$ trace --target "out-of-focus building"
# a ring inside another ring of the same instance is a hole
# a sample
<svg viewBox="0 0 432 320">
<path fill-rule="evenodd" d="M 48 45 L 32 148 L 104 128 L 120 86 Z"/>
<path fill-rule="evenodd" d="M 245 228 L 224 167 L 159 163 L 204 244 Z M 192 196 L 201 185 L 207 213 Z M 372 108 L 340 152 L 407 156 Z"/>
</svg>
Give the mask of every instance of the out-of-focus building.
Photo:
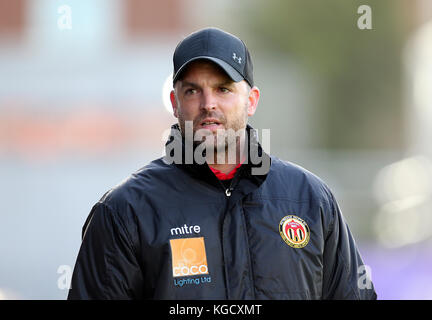
<svg viewBox="0 0 432 320">
<path fill-rule="evenodd" d="M 81 227 L 92 206 L 105 192 L 131 173 L 163 153 L 163 133 L 175 120 L 162 104 L 162 86 L 172 71 L 172 53 L 179 39 L 191 32 L 194 25 L 190 18 L 194 1 L 165 0 L 161 1 L 132 0 L 60 1 L 0 0 L 0 192 L 2 199 L 0 206 L 0 299 L 63 299 L 68 291 L 57 282 L 67 276 L 59 266 L 73 266 L 79 248 Z"/>
<path fill-rule="evenodd" d="M 171 57 L 174 46 L 180 37 L 187 32 L 187 1 L 119 1 L 115 0 L 101 1 L 15 1 L 1 0 L 0 5 L 0 65 L 2 72 L 0 76 L 0 153 L 7 152 L 34 159 L 40 157 L 52 159 L 66 155 L 70 152 L 84 155 L 135 147 L 158 148 L 160 132 L 171 120 L 170 115 L 161 111 L 161 85 L 172 69 Z"/>
</svg>

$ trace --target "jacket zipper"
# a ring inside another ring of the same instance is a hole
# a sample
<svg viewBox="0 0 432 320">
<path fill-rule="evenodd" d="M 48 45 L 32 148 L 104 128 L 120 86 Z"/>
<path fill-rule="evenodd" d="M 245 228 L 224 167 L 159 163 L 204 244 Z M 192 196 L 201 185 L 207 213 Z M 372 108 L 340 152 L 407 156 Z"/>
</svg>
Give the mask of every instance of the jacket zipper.
<svg viewBox="0 0 432 320">
<path fill-rule="evenodd" d="M 235 187 L 235 184 L 238 180 L 241 174 L 240 169 L 241 171 L 241 166 L 238 170 L 238 171 L 232 180 L 229 187 L 227 188 L 225 188 L 225 187 L 221 181 L 220 179 L 219 182 L 222 188 L 224 189 L 226 197 L 230 197 Z"/>
<path fill-rule="evenodd" d="M 235 186 L 235 184 L 238 180 L 241 174 L 240 169 L 241 171 L 241 166 L 238 171 L 235 175 L 231 182 L 229 187 L 225 188 L 224 184 L 218 179 L 219 182 L 221 186 L 225 193 L 226 199 L 226 201 L 223 215 L 223 219 L 225 222 L 225 217 L 227 213 L 229 207 L 230 199 L 229 199 Z M 224 268 L 224 272 L 226 281 L 225 285 L 226 295 L 227 299 L 230 299 L 229 285 L 228 280 L 228 273 L 226 267 L 225 267 Z M 224 229 L 222 226 L 222 230 L 221 239 L 224 239 Z M 223 261 L 224 259 L 223 265 L 225 266 L 225 254 L 223 253 Z M 224 245 L 222 240 L 222 251 L 224 252 Z"/>
<path fill-rule="evenodd" d="M 226 190 L 225 187 L 221 181 L 219 180 L 220 183 L 222 187 L 225 191 L 225 193 L 226 197 L 230 197 L 232 193 L 232 192 L 234 189 L 234 181 L 237 179 L 233 178 L 231 182 L 229 187 Z"/>
<path fill-rule="evenodd" d="M 228 197 L 230 197 L 232 193 L 233 189 L 234 190 L 232 181 L 230 185 L 225 191 L 225 195 Z"/>
<path fill-rule="evenodd" d="M 228 211 L 230 201 L 230 197 L 242 173 L 240 171 L 242 167 L 240 167 L 239 170 L 234 177 L 231 182 L 229 187 L 227 189 L 220 180 L 219 181 L 221 186 L 225 191 L 226 198 L 226 202 L 224 212 L 224 216 L 223 220 L 225 220 L 225 217 Z M 227 299 L 231 299 L 231 296 L 229 291 L 228 274 L 226 267 L 225 268 L 224 266 L 224 272 L 226 280 L 226 285 L 225 291 L 226 289 L 226 295 Z M 249 261 L 249 271 L 252 276 L 252 271 L 250 267 L 250 255 L 248 259 Z M 221 240 L 222 239 L 224 239 L 224 228 L 222 228 Z M 225 264 L 225 254 L 223 254 L 223 259 L 224 261 L 223 263 L 225 267 Z M 224 245 L 222 240 L 222 250 L 224 253 Z M 254 288 L 253 280 L 251 279 L 252 284 L 252 288 Z M 253 291 L 252 289 L 252 293 L 255 298 L 255 296 L 254 289 Z M 243 224 L 245 223 L 244 220 L 244 215 L 243 218 Z"/>
</svg>

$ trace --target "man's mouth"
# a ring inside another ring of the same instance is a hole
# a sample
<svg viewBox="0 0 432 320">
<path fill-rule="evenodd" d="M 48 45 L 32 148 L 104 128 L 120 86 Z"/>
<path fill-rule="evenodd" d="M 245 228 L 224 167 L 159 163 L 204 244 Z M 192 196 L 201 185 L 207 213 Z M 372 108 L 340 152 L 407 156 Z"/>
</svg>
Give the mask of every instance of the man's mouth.
<svg viewBox="0 0 432 320">
<path fill-rule="evenodd" d="M 211 118 L 207 118 L 200 122 L 199 127 L 200 128 L 209 130 L 214 131 L 223 127 L 223 126 L 219 120 L 217 119 Z"/>
</svg>

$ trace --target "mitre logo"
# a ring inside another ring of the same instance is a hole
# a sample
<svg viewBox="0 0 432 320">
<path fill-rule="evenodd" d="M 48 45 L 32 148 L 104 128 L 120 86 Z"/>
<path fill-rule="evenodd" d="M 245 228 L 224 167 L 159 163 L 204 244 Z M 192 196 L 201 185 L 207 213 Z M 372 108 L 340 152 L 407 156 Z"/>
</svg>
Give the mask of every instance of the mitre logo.
<svg viewBox="0 0 432 320">
<path fill-rule="evenodd" d="M 196 237 L 194 238 L 171 239 L 170 242 L 172 258 L 173 277 L 181 277 L 208 274 L 208 268 L 205 248 L 204 237 Z"/>
<path fill-rule="evenodd" d="M 303 248 L 308 244 L 310 236 L 310 231 L 308 226 L 305 221 L 294 215 L 290 215 L 283 217 L 279 224 L 279 228 L 280 234 L 283 240 L 290 246 L 294 248 Z"/>
</svg>

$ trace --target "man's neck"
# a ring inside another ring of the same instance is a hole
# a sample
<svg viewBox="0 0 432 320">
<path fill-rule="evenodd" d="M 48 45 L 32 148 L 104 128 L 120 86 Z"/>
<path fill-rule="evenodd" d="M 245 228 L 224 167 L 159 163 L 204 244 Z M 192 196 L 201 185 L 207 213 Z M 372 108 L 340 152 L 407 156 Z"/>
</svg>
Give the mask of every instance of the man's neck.
<svg viewBox="0 0 432 320">
<path fill-rule="evenodd" d="M 237 165 L 238 164 L 219 164 L 213 163 L 215 164 L 210 164 L 208 165 L 214 169 L 221 171 L 223 173 L 227 174 L 233 170 Z"/>
<path fill-rule="evenodd" d="M 214 157 L 214 159 L 207 159 L 207 161 L 208 165 L 214 169 L 218 170 L 221 172 L 226 174 L 229 173 L 236 168 L 239 164 L 244 162 L 246 157 L 245 152 L 244 144 L 243 143 L 243 148 L 241 151 L 240 146 L 241 144 L 237 142 L 235 159 L 231 159 L 234 158 L 227 153 L 229 152 L 225 152 L 225 157 L 224 155 L 223 159 L 219 159 L 217 155 L 217 152 L 215 152 Z"/>
</svg>

